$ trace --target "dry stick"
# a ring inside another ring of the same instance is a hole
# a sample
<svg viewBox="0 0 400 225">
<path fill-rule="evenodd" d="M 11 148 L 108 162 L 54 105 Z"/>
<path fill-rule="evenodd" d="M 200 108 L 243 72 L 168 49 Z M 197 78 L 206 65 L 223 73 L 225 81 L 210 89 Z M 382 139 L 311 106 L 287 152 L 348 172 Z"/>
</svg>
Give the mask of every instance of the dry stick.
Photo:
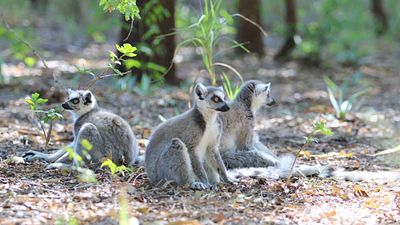
<svg viewBox="0 0 400 225">
<path fill-rule="evenodd" d="M 18 41 L 22 42 L 24 44 L 29 48 L 31 49 L 32 53 L 33 54 L 40 60 L 45 68 L 45 70 L 49 71 L 50 70 L 47 64 L 45 59 L 40 55 L 32 45 L 20 37 L 19 36 L 9 25 L 5 19 L 2 13 L 0 13 L 0 16 L 8 31 L 12 33 Z M 51 134 L 52 132 L 53 122 L 51 119 L 50 122 L 49 128 L 47 134 L 46 132 L 43 125 L 41 121 L 39 119 L 39 124 L 42 131 L 45 139 L 46 141 L 45 146 L 45 150 L 47 150 L 48 144 L 50 140 Z M 63 87 L 58 81 L 55 76 L 53 72 L 52 75 L 55 83 Z"/>
<path fill-rule="evenodd" d="M 88 82 L 88 86 L 87 84 L 86 89 L 88 90 L 99 80 L 107 77 L 116 76 L 125 75 L 129 73 L 130 71 L 123 72 L 120 74 L 115 73 L 111 74 L 106 74 L 104 73 L 108 70 L 106 70 L 102 72 L 103 73 L 99 75 L 94 78 Z"/>
<path fill-rule="evenodd" d="M 46 60 L 42 57 L 32 45 L 23 39 L 12 29 L 4 18 L 3 13 L 2 15 L 0 11 L 0 16 L 8 31 L 12 33 L 18 41 L 22 42 L 24 44 L 30 49 L 31 49 L 32 53 L 33 54 L 41 61 L 45 69 L 45 71 L 50 71 L 50 69 L 47 64 Z M 59 82 L 54 73 L 52 73 L 52 76 L 55 84 L 64 89 L 66 89 L 64 85 Z"/>
<path fill-rule="evenodd" d="M 258 24 L 250 19 L 241 14 L 237 13 L 236 14 L 232 14 L 232 17 L 238 16 L 239 17 L 250 23 L 258 28 L 264 35 L 264 36 L 268 36 L 267 32 Z"/>
<path fill-rule="evenodd" d="M 289 185 L 290 181 L 291 178 L 293 173 L 294 167 L 301 151 L 303 151 L 305 147 L 306 147 L 309 142 L 309 140 L 311 140 L 315 133 L 315 131 L 313 131 L 309 137 L 307 139 L 304 145 L 296 152 L 295 157 L 295 158 L 292 164 L 286 181 L 286 185 Z"/>
<path fill-rule="evenodd" d="M 238 71 L 236 69 L 229 65 L 224 63 L 217 62 L 212 65 L 224 67 L 230 70 L 235 73 L 236 76 L 239 77 L 239 78 L 243 84 L 244 81 L 242 77 Z"/>
<path fill-rule="evenodd" d="M 37 118 L 39 123 L 39 125 L 41 129 L 43 134 L 46 141 L 46 144 L 47 142 L 48 136 L 44 128 L 44 126 L 40 120 L 40 119 Z M 47 150 L 47 144 L 45 146 L 45 150 Z"/>
<path fill-rule="evenodd" d="M 125 41 L 130 37 L 133 27 L 133 23 L 134 21 L 132 18 L 131 20 L 130 29 L 126 37 L 124 37 L 126 38 L 122 40 Z"/>
<path fill-rule="evenodd" d="M 47 134 L 45 146 L 45 150 L 46 150 L 50 141 L 50 139 L 52 131 L 53 124 L 53 120 L 50 120 L 49 126 Z"/>
<path fill-rule="evenodd" d="M 46 69 L 49 69 L 46 62 L 40 55 L 32 45 L 18 36 L 18 35 L 9 25 L 4 18 L 3 14 L 0 13 L 0 16 L 8 31 L 12 33 L 16 38 L 19 41 L 23 43 L 29 48 L 30 48 L 32 52 L 43 64 Z"/>
</svg>

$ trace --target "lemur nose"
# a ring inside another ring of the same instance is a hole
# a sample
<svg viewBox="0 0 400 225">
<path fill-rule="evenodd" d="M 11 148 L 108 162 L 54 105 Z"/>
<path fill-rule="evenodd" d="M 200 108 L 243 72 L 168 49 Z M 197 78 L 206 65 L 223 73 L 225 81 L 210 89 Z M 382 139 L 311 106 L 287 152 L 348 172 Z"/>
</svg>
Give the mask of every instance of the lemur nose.
<svg viewBox="0 0 400 225">
<path fill-rule="evenodd" d="M 271 98 L 269 102 L 266 104 L 269 106 L 275 105 L 276 103 L 276 102 L 274 98 Z"/>
<path fill-rule="evenodd" d="M 62 104 L 62 107 L 67 110 L 72 110 L 71 106 L 66 102 Z"/>
<path fill-rule="evenodd" d="M 231 108 L 225 103 L 223 106 L 217 109 L 218 111 L 225 112 L 229 110 Z"/>
</svg>

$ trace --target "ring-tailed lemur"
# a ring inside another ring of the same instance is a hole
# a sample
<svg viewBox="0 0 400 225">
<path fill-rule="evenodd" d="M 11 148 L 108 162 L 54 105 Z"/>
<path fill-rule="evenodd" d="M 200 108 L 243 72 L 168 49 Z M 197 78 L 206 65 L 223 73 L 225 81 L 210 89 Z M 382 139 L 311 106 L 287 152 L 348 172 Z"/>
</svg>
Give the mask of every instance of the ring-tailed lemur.
<svg viewBox="0 0 400 225">
<path fill-rule="evenodd" d="M 258 110 L 264 105 L 272 105 L 276 102 L 270 93 L 270 83 L 267 84 L 256 80 L 251 80 L 244 83 L 241 87 L 235 99 L 229 103 L 230 111 L 219 115 L 223 122 L 223 134 L 221 140 L 220 151 L 225 164 L 228 169 L 248 167 L 262 167 L 275 166 L 278 162 L 277 156 L 262 143 L 260 142 L 257 134 L 254 129 L 255 125 L 255 118 Z"/>
<path fill-rule="evenodd" d="M 220 151 L 227 168 L 238 168 L 227 172 L 233 177 L 241 177 L 246 176 L 276 178 L 286 178 L 289 174 L 291 168 L 294 161 L 294 155 L 286 154 L 278 157 L 263 144 L 259 141 L 257 133 L 254 130 L 255 117 L 259 109 L 264 105 L 271 105 L 275 102 L 270 93 L 270 85 L 256 80 L 251 80 L 243 84 L 236 98 L 229 104 L 230 110 L 224 114 L 219 114 L 224 124 L 224 131 L 221 140 L 221 144 Z M 400 180 L 400 172 L 378 171 L 374 172 L 364 171 L 347 171 L 341 168 L 334 168 L 326 166 L 312 165 L 295 165 L 293 172 L 293 176 L 305 176 L 332 177 L 335 179 L 343 179 L 355 181 L 382 180 Z"/>
<path fill-rule="evenodd" d="M 128 123 L 122 118 L 115 114 L 99 108 L 96 99 L 90 91 L 84 90 L 74 90 L 68 89 L 68 100 L 62 104 L 63 108 L 70 111 L 74 121 L 73 132 L 74 140 L 68 147 L 72 148 L 74 152 L 82 156 L 84 148 L 81 143 L 83 139 L 88 140 L 93 147 L 88 153 L 90 157 L 89 163 L 97 165 L 103 160 L 111 157 L 112 161 L 118 165 L 132 165 L 138 156 L 138 149 L 136 139 L 132 130 Z M 51 163 L 48 168 L 56 168 L 64 166 L 70 166 L 71 162 L 65 149 L 61 149 L 52 154 L 47 154 L 35 151 L 29 151 L 23 155 L 27 161 L 32 161 L 38 159 Z"/>
<path fill-rule="evenodd" d="M 194 189 L 205 189 L 210 188 L 212 184 L 216 184 L 222 181 L 230 182 L 218 148 L 221 134 L 221 125 L 217 115 L 219 111 L 224 112 L 230 109 L 224 100 L 225 96 L 223 89 L 214 87 L 205 86 L 198 82 L 194 89 L 194 103 L 192 108 L 184 113 L 168 120 L 157 127 L 151 136 L 145 154 L 145 167 L 151 184 L 155 185 L 161 182 L 172 180 L 179 185 L 188 184 Z"/>
</svg>

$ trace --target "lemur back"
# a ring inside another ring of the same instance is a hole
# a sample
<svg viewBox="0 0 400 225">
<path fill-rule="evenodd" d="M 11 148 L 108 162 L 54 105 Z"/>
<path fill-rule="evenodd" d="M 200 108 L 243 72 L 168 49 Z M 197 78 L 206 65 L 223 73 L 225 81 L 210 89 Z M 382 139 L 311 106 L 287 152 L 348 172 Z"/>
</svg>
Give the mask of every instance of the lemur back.
<svg viewBox="0 0 400 225">
<path fill-rule="evenodd" d="M 197 84 L 194 90 L 194 105 L 190 110 L 167 121 L 158 126 L 151 136 L 145 154 L 145 165 L 150 181 L 153 185 L 170 180 L 174 181 L 180 185 L 188 184 L 195 189 L 204 189 L 209 188 L 211 184 L 216 184 L 223 180 L 228 182 L 229 180 L 226 173 L 226 169 L 223 163 L 218 149 L 220 137 L 222 131 L 220 122 L 217 116 L 218 111 L 226 111 L 230 109 L 223 100 L 225 96 L 221 88 L 207 87 L 201 84 Z"/>
<path fill-rule="evenodd" d="M 74 152 L 82 156 L 89 163 L 97 165 L 107 158 L 111 159 L 118 165 L 126 165 L 133 164 L 137 157 L 138 151 L 137 142 L 132 130 L 127 122 L 119 116 L 115 114 L 98 107 L 96 99 L 90 91 L 86 91 L 80 90 L 76 91 L 68 89 L 68 100 L 62 104 L 63 108 L 70 111 L 74 119 L 74 130 L 73 128 L 74 141 L 68 146 L 74 149 Z M 72 162 L 63 148 L 53 154 L 45 154 L 40 152 L 32 151 L 27 152 L 24 156 L 28 161 L 39 159 L 56 164 L 49 164 L 50 168 L 55 167 L 66 166 Z M 92 144 L 93 148 L 88 152 L 89 158 L 82 155 L 84 148 L 81 143 L 84 138 Z"/>
</svg>

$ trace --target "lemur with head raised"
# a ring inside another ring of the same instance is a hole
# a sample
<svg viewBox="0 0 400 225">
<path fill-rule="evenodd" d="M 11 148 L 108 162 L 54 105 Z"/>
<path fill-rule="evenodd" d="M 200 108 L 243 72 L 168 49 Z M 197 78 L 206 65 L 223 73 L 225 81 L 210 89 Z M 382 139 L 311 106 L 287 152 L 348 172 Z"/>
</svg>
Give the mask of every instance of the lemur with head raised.
<svg viewBox="0 0 400 225">
<path fill-rule="evenodd" d="M 223 122 L 223 134 L 221 138 L 220 150 L 224 163 L 228 169 L 248 167 L 262 167 L 275 166 L 278 162 L 277 156 L 260 141 L 258 135 L 254 129 L 255 125 L 255 118 L 258 111 L 264 104 L 270 106 L 276 103 L 270 92 L 270 83 L 266 83 L 256 80 L 251 80 L 244 83 L 241 87 L 235 99 L 229 103 L 230 110 L 227 112 L 219 115 L 219 116 Z"/>
<path fill-rule="evenodd" d="M 81 158 L 88 158 L 85 162 L 97 166 L 103 160 L 111 157 L 112 161 L 118 165 L 129 165 L 134 163 L 138 155 L 138 149 L 136 139 L 132 130 L 128 123 L 121 117 L 113 113 L 100 108 L 93 94 L 87 90 L 74 90 L 68 89 L 68 100 L 62 104 L 63 108 L 70 111 L 74 121 L 73 132 L 74 140 L 68 147 L 72 148 L 74 152 L 82 156 L 84 148 L 81 143 L 84 139 L 89 141 L 93 147 L 88 153 L 88 157 Z M 48 168 L 67 166 L 71 166 L 72 161 L 69 159 L 68 154 L 65 149 L 61 149 L 52 154 L 47 154 L 35 151 L 28 151 L 24 156 L 25 160 L 32 161 L 38 159 L 51 163 Z"/>
<path fill-rule="evenodd" d="M 175 182 L 179 185 L 189 184 L 194 189 L 206 189 L 222 181 L 230 182 L 227 173 L 226 168 L 221 158 L 219 150 L 219 142 L 222 131 L 221 123 L 218 117 L 218 113 L 228 111 L 229 107 L 224 100 L 225 96 L 223 89 L 215 87 L 205 86 L 198 82 L 194 89 L 194 96 L 193 107 L 189 110 L 182 114 L 172 118 L 159 125 L 151 135 L 145 154 L 145 167 L 151 184 L 155 185 L 159 183 L 171 180 Z"/>
</svg>

